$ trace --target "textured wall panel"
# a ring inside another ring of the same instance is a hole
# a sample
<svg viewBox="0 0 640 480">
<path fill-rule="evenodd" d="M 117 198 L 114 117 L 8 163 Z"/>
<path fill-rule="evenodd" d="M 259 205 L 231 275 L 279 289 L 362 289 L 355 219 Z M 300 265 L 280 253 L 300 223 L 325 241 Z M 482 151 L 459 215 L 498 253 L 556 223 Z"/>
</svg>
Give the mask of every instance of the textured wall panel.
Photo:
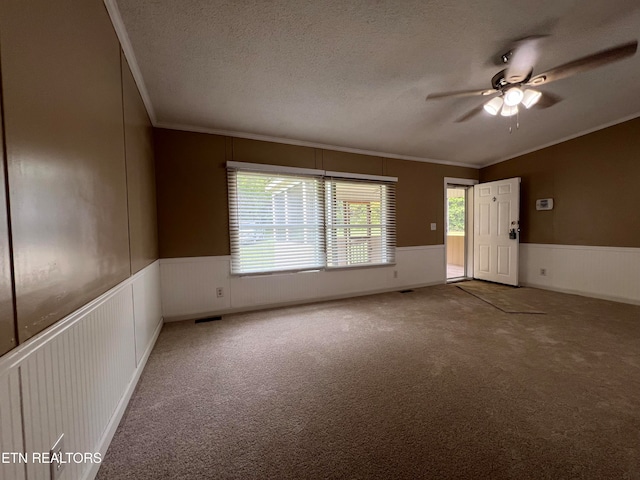
<svg viewBox="0 0 640 480">
<path fill-rule="evenodd" d="M 640 143 L 637 138 L 640 127 L 640 117 L 629 121 L 500 163 L 483 168 L 480 172 L 481 181 L 485 182 L 518 176 L 522 178 L 520 224 L 522 241 L 534 244 L 573 245 L 588 245 L 640 248 L 640 191 L 636 183 L 640 177 Z M 549 211 L 537 211 L 535 205 L 536 199 L 554 198 L 554 209 Z"/>
<path fill-rule="evenodd" d="M 626 302 L 640 304 L 640 248 L 593 247 L 562 245 L 530 244 L 520 244 L 520 271 L 523 284 L 544 288 Z M 546 269 L 546 276 L 540 275 L 540 268 Z"/>
<path fill-rule="evenodd" d="M 158 194 L 158 221 L 161 258 L 170 258 L 226 255 L 230 254 L 228 223 L 228 206 L 225 161 L 229 160 L 331 170 L 345 172 L 381 174 L 398 177 L 396 193 L 397 202 L 396 217 L 398 247 L 444 244 L 444 210 L 443 181 L 445 177 L 477 179 L 480 172 L 475 169 L 422 162 L 408 161 L 287 145 L 277 143 L 225 137 L 207 134 L 165 129 L 154 129 Z M 437 231 L 430 230 L 430 223 L 437 223 Z"/>
<path fill-rule="evenodd" d="M 15 333 L 15 325 L 13 297 L 11 279 L 9 244 L 7 210 L 5 184 L 5 165 L 3 139 L 3 133 L 0 128 L 0 355 L 5 353 L 17 345 L 17 339 Z M 0 126 L 2 121 L 2 113 L 0 108 Z"/>
<path fill-rule="evenodd" d="M 0 452 L 23 452 L 23 445 L 22 428 L 20 416 L 20 400 L 19 371 L 17 368 L 0 376 Z M 4 463 L 0 462 L 0 480 L 20 480 L 25 478 L 25 465 L 18 463 Z"/>
<path fill-rule="evenodd" d="M 65 436 L 65 452 L 97 452 L 107 426 L 134 373 L 136 365 L 135 356 L 132 287 L 128 284 L 43 345 L 27 357 L 21 366 L 23 390 L 25 443 L 27 452 L 47 452 L 62 432 Z M 91 468 L 90 464 L 70 464 L 65 467 L 64 479 L 79 479 Z M 49 476 L 47 465 L 28 463 L 28 480 L 47 480 Z"/>
<path fill-rule="evenodd" d="M 228 227 L 228 206 L 225 162 L 226 158 L 225 137 L 221 136 L 160 129 L 154 129 L 157 191 L 158 201 L 158 227 L 160 258 L 168 258 L 219 255 L 226 255 L 230 254 Z"/>
<path fill-rule="evenodd" d="M 158 259 L 157 212 L 155 173 L 153 143 L 153 130 L 144 105 L 126 60 L 122 57 L 122 74 L 126 161 L 131 264 L 131 273 L 136 273 L 154 261 Z"/>
<path fill-rule="evenodd" d="M 185 316 L 220 312 L 231 308 L 235 309 L 267 306 L 281 303 L 311 301 L 317 299 L 441 283 L 445 282 L 445 251 L 443 245 L 432 246 L 397 248 L 396 266 L 339 270 L 240 277 L 230 277 L 230 257 L 200 257 L 161 260 L 162 306 L 165 319 L 180 318 Z M 225 298 L 216 298 L 216 287 L 224 287 Z M 398 271 L 398 277 L 394 279 L 394 271 Z"/>
<path fill-rule="evenodd" d="M 136 365 L 138 365 L 142 357 L 150 344 L 159 324 L 162 320 L 160 289 L 160 266 L 158 260 L 141 272 L 132 281 L 134 304 L 135 332 L 136 354 Z"/>
<path fill-rule="evenodd" d="M 0 2 L 0 33 L 5 134 L 9 178 L 16 284 L 16 300 L 20 342 L 23 342 L 127 278 L 130 273 L 119 44 L 103 2 L 95 0 L 31 0 Z"/>
</svg>

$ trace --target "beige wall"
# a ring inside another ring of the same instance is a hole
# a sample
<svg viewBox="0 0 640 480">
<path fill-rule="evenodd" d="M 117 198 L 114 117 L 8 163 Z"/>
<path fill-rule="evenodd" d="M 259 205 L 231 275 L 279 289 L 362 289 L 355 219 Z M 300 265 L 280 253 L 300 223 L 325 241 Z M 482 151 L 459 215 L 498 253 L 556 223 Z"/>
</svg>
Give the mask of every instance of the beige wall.
<svg viewBox="0 0 640 480">
<path fill-rule="evenodd" d="M 14 308 L 11 279 L 9 240 L 8 224 L 6 204 L 5 162 L 4 155 L 3 134 L 0 130 L 0 356 L 17 345 L 14 323 Z M 2 113 L 0 110 L 0 126 L 2 123 Z"/>
<path fill-rule="evenodd" d="M 399 178 L 397 188 L 397 246 L 431 245 L 443 243 L 444 200 L 443 185 L 444 177 L 478 178 L 478 170 L 474 169 L 392 159 L 268 142 L 155 128 L 155 144 L 157 177 L 160 256 L 164 258 L 226 255 L 230 254 L 228 224 L 228 207 L 225 162 L 230 160 L 349 172 L 395 176 Z M 438 231 L 430 231 L 432 221 L 438 224 Z"/>
<path fill-rule="evenodd" d="M 136 273 L 154 261 L 158 258 L 157 215 L 154 154 L 153 147 L 153 129 L 145 107 L 125 58 L 122 54 L 122 75 L 125 151 L 128 204 L 129 235 L 131 262 L 131 274 Z"/>
<path fill-rule="evenodd" d="M 0 2 L 0 40 L 5 134 L 13 247 L 17 318 L 19 341 L 23 342 L 128 277 L 132 272 L 155 258 L 154 220 L 146 218 L 154 203 L 150 124 L 142 114 L 140 101 L 127 69 L 122 71 L 120 46 L 103 3 L 99 0 Z M 128 139 L 125 147 L 125 115 Z M 129 233 L 131 225 L 131 252 Z"/>
<path fill-rule="evenodd" d="M 521 194 L 521 240 L 528 243 L 631 247 L 640 247 L 640 189 L 638 185 L 640 178 L 640 117 L 630 121 L 482 169 L 480 173 L 481 182 L 518 176 L 522 177 Z M 554 198 L 554 208 L 550 211 L 535 211 L 535 199 Z"/>
</svg>

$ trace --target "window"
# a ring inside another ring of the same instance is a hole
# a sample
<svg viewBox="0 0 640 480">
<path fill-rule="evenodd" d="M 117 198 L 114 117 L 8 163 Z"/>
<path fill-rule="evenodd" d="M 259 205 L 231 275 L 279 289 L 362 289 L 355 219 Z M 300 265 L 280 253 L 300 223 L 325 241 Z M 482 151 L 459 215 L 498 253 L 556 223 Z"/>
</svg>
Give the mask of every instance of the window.
<svg viewBox="0 0 640 480">
<path fill-rule="evenodd" d="M 335 178 L 322 171 L 228 162 L 228 178 L 230 214 L 231 268 L 232 274 L 249 274 L 387 264 L 395 262 L 395 185 L 389 181 Z"/>
<path fill-rule="evenodd" d="M 323 268 L 325 264 L 324 243 L 323 183 L 321 177 L 288 175 L 282 174 L 231 170 L 229 174 L 230 228 L 232 263 L 232 273 L 252 273 L 314 269 Z"/>
<path fill-rule="evenodd" d="M 327 222 L 326 226 L 327 242 L 327 267 L 344 267 L 365 264 L 382 264 L 395 262 L 395 187 L 390 183 L 337 179 L 326 179 L 326 202 Z"/>
</svg>

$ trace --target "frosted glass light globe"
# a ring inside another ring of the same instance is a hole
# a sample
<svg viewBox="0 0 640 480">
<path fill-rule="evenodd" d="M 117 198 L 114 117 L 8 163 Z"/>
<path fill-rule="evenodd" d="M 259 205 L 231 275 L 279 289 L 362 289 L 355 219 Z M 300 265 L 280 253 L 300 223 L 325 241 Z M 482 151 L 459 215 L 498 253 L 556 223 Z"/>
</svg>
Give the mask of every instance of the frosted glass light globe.
<svg viewBox="0 0 640 480">
<path fill-rule="evenodd" d="M 515 106 L 519 104 L 522 100 L 524 95 L 523 91 L 517 87 L 511 87 L 504 95 L 504 101 L 505 105 L 510 106 Z"/>
<path fill-rule="evenodd" d="M 500 110 L 500 109 L 503 105 L 503 99 L 500 97 L 495 97 L 484 105 L 484 109 L 490 114 L 495 116 Z"/>
<path fill-rule="evenodd" d="M 541 96 L 541 92 L 530 89 L 529 89 L 524 92 L 523 100 L 522 98 L 522 103 L 527 109 L 537 103 Z"/>
<path fill-rule="evenodd" d="M 516 105 L 510 106 L 506 104 L 506 101 L 505 104 L 502 109 L 501 111 L 501 115 L 507 117 L 515 115 L 518 111 L 518 106 Z"/>
</svg>

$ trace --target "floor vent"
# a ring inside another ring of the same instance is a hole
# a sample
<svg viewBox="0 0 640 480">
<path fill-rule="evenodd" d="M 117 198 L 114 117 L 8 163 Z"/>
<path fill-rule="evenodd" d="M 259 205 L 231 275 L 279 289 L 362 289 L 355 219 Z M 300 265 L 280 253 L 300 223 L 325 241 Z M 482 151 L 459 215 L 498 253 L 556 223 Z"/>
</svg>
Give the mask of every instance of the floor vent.
<svg viewBox="0 0 640 480">
<path fill-rule="evenodd" d="M 411 289 L 406 289 L 408 290 L 402 290 L 398 292 L 400 293 L 405 294 L 407 293 L 411 293 L 415 291 Z"/>
<path fill-rule="evenodd" d="M 195 321 L 196 324 L 201 323 L 209 322 L 219 320 L 223 319 L 222 318 L 222 316 L 211 316 L 213 317 L 208 317 L 196 320 Z"/>
</svg>

